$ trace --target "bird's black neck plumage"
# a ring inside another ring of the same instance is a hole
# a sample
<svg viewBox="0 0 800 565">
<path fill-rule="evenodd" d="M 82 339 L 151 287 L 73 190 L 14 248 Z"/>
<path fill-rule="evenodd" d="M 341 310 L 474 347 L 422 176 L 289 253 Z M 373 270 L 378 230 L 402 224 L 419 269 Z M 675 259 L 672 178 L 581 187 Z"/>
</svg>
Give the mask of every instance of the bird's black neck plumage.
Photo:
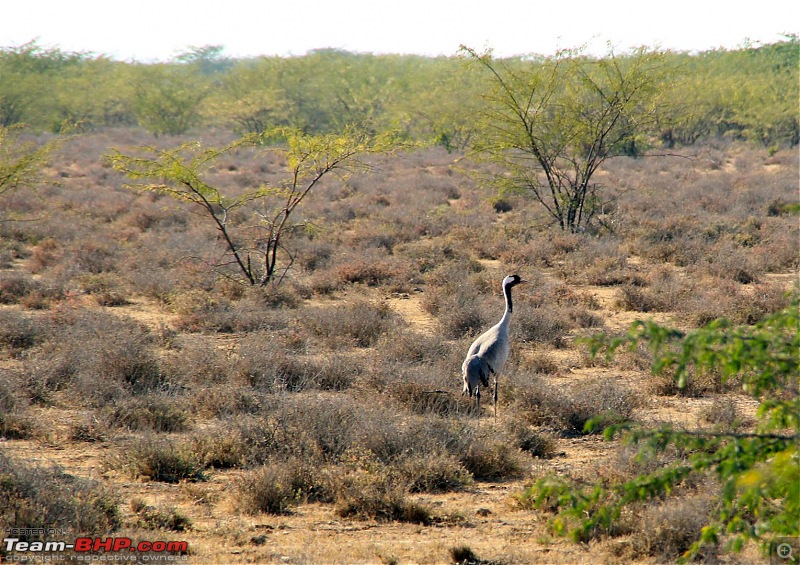
<svg viewBox="0 0 800 565">
<path fill-rule="evenodd" d="M 506 309 L 508 313 L 512 313 L 513 309 L 512 297 L 511 293 L 512 285 L 503 285 L 503 292 L 505 297 L 506 303 Z"/>
</svg>

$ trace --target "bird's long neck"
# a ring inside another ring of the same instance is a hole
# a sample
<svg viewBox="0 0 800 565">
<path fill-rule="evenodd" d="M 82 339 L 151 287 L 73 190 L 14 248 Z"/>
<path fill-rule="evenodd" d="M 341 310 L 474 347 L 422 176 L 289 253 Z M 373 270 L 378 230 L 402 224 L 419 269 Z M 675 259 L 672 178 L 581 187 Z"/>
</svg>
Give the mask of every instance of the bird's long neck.
<svg viewBox="0 0 800 565">
<path fill-rule="evenodd" d="M 505 299 L 506 304 L 505 311 L 501 319 L 500 324 L 507 325 L 513 311 L 513 307 L 511 291 L 511 285 L 503 285 L 503 292 Z"/>
</svg>

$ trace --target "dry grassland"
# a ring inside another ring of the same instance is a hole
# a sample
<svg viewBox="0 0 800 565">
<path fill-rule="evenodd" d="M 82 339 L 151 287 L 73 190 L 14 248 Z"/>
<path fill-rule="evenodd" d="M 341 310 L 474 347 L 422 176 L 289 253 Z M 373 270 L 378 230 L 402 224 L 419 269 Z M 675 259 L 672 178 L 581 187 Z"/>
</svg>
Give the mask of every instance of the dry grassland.
<svg viewBox="0 0 800 565">
<path fill-rule="evenodd" d="M 626 517 L 617 536 L 578 546 L 549 534 L 547 512 L 526 510 L 518 501 L 524 486 L 547 474 L 616 481 L 641 469 L 624 446 L 581 431 L 583 422 L 594 416 L 695 428 L 732 426 L 745 431 L 753 422 L 755 404 L 733 385 L 699 379 L 680 392 L 667 379 L 650 375 L 647 351 L 628 352 L 611 361 L 591 359 L 575 338 L 601 331 L 622 332 L 637 318 L 650 318 L 688 330 L 721 315 L 748 324 L 786 304 L 785 292 L 797 286 L 798 222 L 789 209 L 797 202 L 798 152 L 784 150 L 770 157 L 757 148 L 719 143 L 684 149 L 685 158 L 616 159 L 598 177 L 618 198 L 606 219 L 615 230 L 571 235 L 552 230 L 536 206 L 523 196 L 506 196 L 508 210 L 499 214 L 467 171 L 476 165 L 434 149 L 376 162 L 377 173 L 322 187 L 301 211 L 311 229 L 297 230 L 290 239 L 298 257 L 281 287 L 254 291 L 213 277 L 197 257 L 210 261 L 222 253 L 212 229 L 177 203 L 120 188 L 124 181 L 98 159 L 109 147 L 151 141 L 141 133 L 113 132 L 83 135 L 66 146 L 47 173 L 60 184 L 41 187 L 38 194 L 14 194 L 2 203 L 20 221 L 0 223 L 0 455 L 0 477 L 26 476 L 28 518 L 0 513 L 3 527 L 62 527 L 76 502 L 44 487 L 49 478 L 24 474 L 33 469 L 50 474 L 54 465 L 117 507 L 74 529 L 69 534 L 128 536 L 137 540 L 187 540 L 192 563 L 648 563 L 674 560 L 682 546 L 677 533 L 673 545 L 658 544 L 652 534 L 667 523 L 680 524 L 688 536 L 714 498 L 715 480 L 683 485 L 676 502 L 638 508 Z M 460 361 L 472 338 L 502 315 L 501 279 L 513 271 L 532 281 L 515 294 L 511 360 L 503 373 L 497 417 L 489 404 L 477 419 L 460 393 Z M 280 176 L 280 163 L 242 153 L 209 172 L 213 181 L 233 191 Z M 732 556 L 719 549 L 721 562 L 746 563 L 758 558 L 754 548 Z"/>
</svg>

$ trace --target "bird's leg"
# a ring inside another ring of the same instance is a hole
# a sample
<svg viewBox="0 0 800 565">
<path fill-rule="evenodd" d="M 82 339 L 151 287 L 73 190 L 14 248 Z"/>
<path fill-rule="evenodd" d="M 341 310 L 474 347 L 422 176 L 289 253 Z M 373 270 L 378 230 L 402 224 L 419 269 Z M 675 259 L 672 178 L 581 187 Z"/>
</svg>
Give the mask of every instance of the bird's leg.
<svg viewBox="0 0 800 565">
<path fill-rule="evenodd" d="M 494 415 L 496 421 L 497 416 L 497 412 L 498 390 L 498 381 L 497 376 L 495 376 L 494 383 L 494 393 L 493 397 L 494 409 Z"/>
<path fill-rule="evenodd" d="M 476 401 L 476 406 L 477 416 L 480 417 L 480 385 L 478 385 L 477 384 L 475 393 Z"/>
</svg>

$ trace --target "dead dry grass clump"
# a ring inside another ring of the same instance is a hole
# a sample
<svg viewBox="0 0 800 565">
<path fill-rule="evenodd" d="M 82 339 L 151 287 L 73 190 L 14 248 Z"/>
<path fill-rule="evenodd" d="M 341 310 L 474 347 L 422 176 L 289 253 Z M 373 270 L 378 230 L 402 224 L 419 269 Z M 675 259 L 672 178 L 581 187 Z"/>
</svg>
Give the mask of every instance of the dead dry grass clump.
<svg viewBox="0 0 800 565">
<path fill-rule="evenodd" d="M 167 339 L 167 350 L 160 355 L 160 364 L 165 377 L 171 384 L 192 385 L 208 385 L 228 382 L 231 365 L 229 354 L 213 336 L 202 336 L 198 335 L 186 336 L 177 335 Z"/>
<path fill-rule="evenodd" d="M 408 487 L 397 472 L 391 467 L 377 460 L 368 450 L 355 449 L 345 453 L 339 465 L 327 469 L 325 480 L 338 514 L 345 518 L 350 517 L 383 521 L 395 521 L 416 523 L 427 525 L 432 521 L 431 509 L 407 498 Z"/>
<path fill-rule="evenodd" d="M 639 527 L 633 535 L 633 547 L 638 553 L 655 557 L 661 560 L 672 561 L 683 555 L 700 536 L 702 528 L 710 521 L 714 504 L 709 497 L 695 497 L 672 499 L 646 509 L 641 516 Z M 718 549 L 716 545 L 707 544 L 701 547 L 697 560 L 715 559 Z"/>
<path fill-rule="evenodd" d="M 681 313 L 696 326 L 703 326 L 719 318 L 725 318 L 736 324 L 754 324 L 765 317 L 786 307 L 790 299 L 785 285 L 778 282 L 771 282 L 749 285 L 743 285 L 729 280 L 715 279 L 712 284 L 699 285 L 676 310 Z"/>
<path fill-rule="evenodd" d="M 396 262 L 385 259 L 369 258 L 355 258 L 355 257 L 337 264 L 333 269 L 334 274 L 342 283 L 349 284 L 363 284 L 371 287 L 384 285 L 391 281 L 395 280 L 402 279 L 402 269 L 400 269 Z"/>
<path fill-rule="evenodd" d="M 515 328 L 513 331 L 516 338 L 529 343 L 547 344 L 556 347 L 564 347 L 573 325 L 565 311 L 557 306 L 539 306 L 531 308 L 527 308 L 520 304 L 514 308 L 514 317 L 513 324 Z"/>
<path fill-rule="evenodd" d="M 444 285 L 429 287 L 422 297 L 421 305 L 429 313 L 437 318 L 443 337 L 451 339 L 459 339 L 465 337 L 475 337 L 486 328 L 488 317 L 482 306 L 483 300 L 482 294 L 472 281 L 461 283 L 448 280 Z M 498 302 L 498 311 L 502 311 L 502 302 Z M 461 280 L 456 277 L 455 281 Z"/>
<path fill-rule="evenodd" d="M 698 415 L 701 422 L 714 428 L 714 429 L 724 433 L 729 433 L 736 432 L 746 424 L 736 405 L 735 401 L 730 398 L 722 397 L 718 397 L 713 399 L 710 403 L 702 408 Z"/>
<path fill-rule="evenodd" d="M 376 353 L 382 364 L 414 365 L 425 364 L 433 364 L 454 354 L 454 346 L 438 334 L 428 335 L 405 328 L 401 328 L 386 335 L 379 343 Z"/>
<path fill-rule="evenodd" d="M 43 329 L 37 321 L 26 313 L 13 310 L 0 310 L 0 351 L 6 350 L 13 357 L 18 357 L 28 350 L 36 345 L 43 340 Z"/>
<path fill-rule="evenodd" d="M 398 329 L 400 320 L 385 303 L 375 304 L 365 300 L 357 300 L 344 304 L 331 307 L 308 308 L 302 311 L 299 322 L 305 329 L 331 347 L 351 346 L 360 347 L 369 347 L 376 344 L 387 333 Z"/>
<path fill-rule="evenodd" d="M 28 541 L 43 541 L 50 529 L 67 530 L 73 541 L 75 534 L 103 535 L 117 530 L 121 525 L 117 497 L 113 495 L 100 483 L 68 474 L 58 467 L 44 468 L 27 461 L 14 459 L 0 452 L 0 498 L 4 501 L 0 508 L 0 522 L 31 532 L 19 537 Z"/>
<path fill-rule="evenodd" d="M 290 508 L 309 499 L 315 492 L 318 471 L 308 463 L 295 458 L 288 460 L 266 464 L 257 469 L 247 472 L 236 479 L 235 484 L 237 499 L 237 504 L 242 511 L 249 514 L 265 513 L 272 514 L 286 514 L 290 512 Z"/>
<path fill-rule="evenodd" d="M 175 324 L 178 331 L 193 332 L 233 333 L 236 328 L 236 319 L 235 310 L 232 302 L 225 298 L 215 296 L 200 290 L 191 290 L 173 295 L 170 300 L 170 307 L 177 317 Z"/>
<path fill-rule="evenodd" d="M 521 418 L 516 417 L 508 421 L 507 428 L 508 435 L 512 440 L 514 445 L 520 450 L 528 453 L 532 456 L 542 458 L 551 458 L 556 452 L 556 443 L 554 439 L 547 434 L 542 433 L 536 430 Z"/>
<path fill-rule="evenodd" d="M 738 380 L 731 380 L 723 383 L 721 373 L 714 371 L 706 371 L 699 373 L 690 370 L 687 375 L 685 384 L 681 389 L 673 373 L 667 372 L 650 376 L 647 385 L 650 393 L 659 396 L 675 396 L 693 398 L 697 398 L 712 394 L 717 394 L 734 390 L 738 387 Z"/>
<path fill-rule="evenodd" d="M 218 418 L 222 419 L 241 414 L 255 414 L 263 408 L 261 398 L 264 393 L 260 393 L 254 390 L 249 385 L 229 383 L 212 385 L 213 386 L 203 386 L 193 390 L 188 399 L 192 412 L 203 418 Z"/>
<path fill-rule="evenodd" d="M 123 399 L 116 403 L 105 407 L 101 411 L 101 417 L 106 426 L 112 429 L 123 429 L 131 431 L 177 432 L 187 431 L 191 426 L 188 413 L 181 407 L 182 403 L 173 397 L 162 394 L 148 394 Z"/>
<path fill-rule="evenodd" d="M 24 273 L 14 272 L 5 272 L 0 274 L 0 303 L 5 304 L 14 304 L 19 303 L 21 299 L 33 292 L 37 285 L 33 278 Z"/>
<path fill-rule="evenodd" d="M 435 493 L 456 491 L 473 482 L 473 476 L 456 456 L 448 453 L 431 453 L 425 454 L 411 455 L 400 460 L 399 473 L 406 484 L 409 491 L 414 492 Z"/>
<path fill-rule="evenodd" d="M 92 296 L 98 305 L 108 307 L 121 306 L 129 304 L 130 292 L 116 274 L 101 272 L 81 276 L 76 281 L 81 291 L 86 294 Z"/>
<path fill-rule="evenodd" d="M 396 383 L 387 386 L 388 395 L 400 405 L 414 413 L 422 415 L 433 414 L 444 417 L 470 413 L 474 405 L 474 400 L 459 395 L 453 390 L 432 389 L 430 383 L 423 377 L 415 380 L 399 378 Z"/>
<path fill-rule="evenodd" d="M 593 382 L 574 384 L 561 390 L 547 386 L 542 380 L 538 380 L 517 392 L 515 404 L 521 416 L 534 425 L 545 426 L 559 433 L 569 435 L 574 434 L 599 433 L 607 426 L 632 420 L 634 411 L 640 404 L 638 396 L 629 388 L 621 383 L 597 380 Z"/>
<path fill-rule="evenodd" d="M 7 439 L 24 439 L 30 437 L 34 434 L 35 428 L 33 420 L 26 413 L 26 405 L 17 396 L 16 391 L 18 387 L 13 383 L 11 379 L 5 377 L 1 369 L 0 372 L 0 438 Z"/>
<path fill-rule="evenodd" d="M 155 339 L 148 329 L 134 321 L 103 312 L 79 309 L 58 312 L 49 319 L 44 342 L 26 357 L 23 369 L 27 376 L 31 397 L 35 402 L 47 404 L 52 401 L 54 392 L 65 391 L 71 393 L 82 405 L 101 405 L 129 394 L 139 394 L 163 389 L 166 383 L 155 348 Z"/>
<path fill-rule="evenodd" d="M 142 478 L 154 481 L 170 483 L 177 483 L 183 480 L 193 482 L 206 480 L 205 467 L 201 458 L 193 449 L 193 445 L 189 441 L 144 435 L 134 440 L 122 450 L 108 457 L 106 463 L 110 468 L 127 472 L 130 476 L 137 479 Z"/>
<path fill-rule="evenodd" d="M 274 392 L 283 391 L 298 392 L 311 389 L 339 391 L 349 388 L 356 379 L 362 370 L 358 362 L 343 354 L 334 354 L 312 357 L 291 351 L 286 341 L 266 332 L 250 333 L 242 340 L 236 357 L 231 360 L 230 368 L 241 381 L 263 392 Z M 367 328 L 360 338 L 367 341 Z"/>
<path fill-rule="evenodd" d="M 523 477 L 526 468 L 521 457 L 519 449 L 504 441 L 493 438 L 479 438 L 469 445 L 466 451 L 459 458 L 466 470 L 470 472 L 476 480 L 504 480 Z"/>
<path fill-rule="evenodd" d="M 133 498 L 130 502 L 130 508 L 136 516 L 135 520 L 132 525 L 139 528 L 154 530 L 162 530 L 178 532 L 183 532 L 192 529 L 192 522 L 190 518 L 173 506 L 164 504 L 157 506 L 148 505 L 140 498 Z"/>
<path fill-rule="evenodd" d="M 419 274 L 424 275 L 440 267 L 445 263 L 465 264 L 469 262 L 470 257 L 464 249 L 445 238 L 426 238 L 397 245 L 394 250 L 395 254 L 411 264 Z"/>
</svg>

